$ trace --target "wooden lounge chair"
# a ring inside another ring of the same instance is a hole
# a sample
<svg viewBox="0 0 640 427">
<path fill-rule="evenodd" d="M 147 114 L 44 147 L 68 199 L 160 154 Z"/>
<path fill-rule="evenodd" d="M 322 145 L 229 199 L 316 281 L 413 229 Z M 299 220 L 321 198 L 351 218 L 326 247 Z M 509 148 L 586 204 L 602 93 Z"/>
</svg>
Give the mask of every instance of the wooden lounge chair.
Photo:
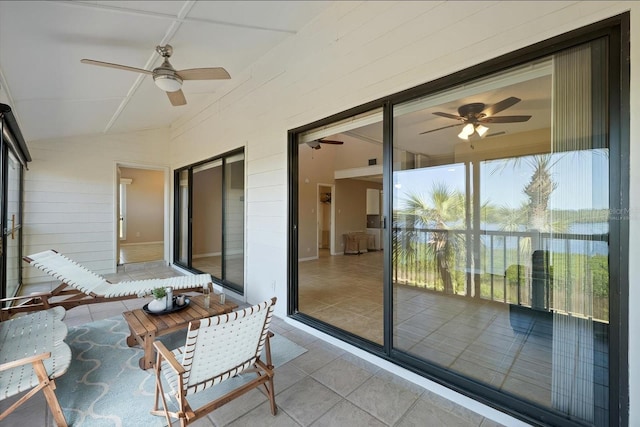
<svg viewBox="0 0 640 427">
<path fill-rule="evenodd" d="M 63 307 L 67 310 L 80 305 L 137 298 L 149 295 L 154 288 L 171 286 L 175 289 L 183 292 L 194 291 L 201 291 L 203 287 L 212 287 L 212 280 L 209 274 L 190 275 L 159 279 L 150 279 L 113 283 L 83 266 L 54 250 L 49 250 L 23 257 L 24 261 L 61 281 L 60 285 L 50 292 L 36 293 L 28 295 L 2 299 L 10 305 L 2 308 L 0 319 L 7 319 L 16 313 L 47 309 L 58 306 Z"/>
<path fill-rule="evenodd" d="M 173 351 L 168 350 L 162 342 L 155 341 L 154 346 L 157 350 L 155 399 L 152 414 L 166 417 L 169 426 L 172 419 L 179 419 L 181 427 L 203 417 L 208 413 L 251 390 L 256 387 L 268 396 L 273 416 L 277 413 L 273 383 L 274 373 L 271 358 L 269 339 L 269 326 L 272 318 L 276 297 L 245 309 L 221 315 L 190 322 L 186 338 L 186 345 Z M 187 398 L 193 395 L 244 373 L 253 373 L 256 377 L 242 384 L 218 398 L 195 409 L 190 406 Z M 169 411 L 163 388 L 163 376 L 178 404 L 178 411 Z M 158 410 L 159 397 L 162 401 L 163 410 Z M 260 357 L 264 347 L 265 363 Z"/>
</svg>

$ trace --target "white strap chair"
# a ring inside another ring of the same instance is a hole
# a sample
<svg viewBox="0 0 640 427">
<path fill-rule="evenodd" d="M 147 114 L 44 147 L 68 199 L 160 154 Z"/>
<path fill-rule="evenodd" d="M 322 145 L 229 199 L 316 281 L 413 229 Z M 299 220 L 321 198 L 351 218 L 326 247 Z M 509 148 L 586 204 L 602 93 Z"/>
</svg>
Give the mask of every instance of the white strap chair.
<svg viewBox="0 0 640 427">
<path fill-rule="evenodd" d="M 55 393 L 56 385 L 54 380 L 66 372 L 71 363 L 72 353 L 70 347 L 64 342 L 68 329 L 63 321 L 65 310 L 59 307 L 49 310 L 36 312 L 14 318 L 0 323 L 0 401 L 19 394 L 24 393 L 19 399 L 0 412 L 0 423 L 20 406 L 41 390 L 44 394 L 56 424 L 60 427 L 66 427 L 67 424 Z"/>
<path fill-rule="evenodd" d="M 186 291 L 201 291 L 203 287 L 212 287 L 212 280 L 209 274 L 188 275 L 159 279 L 150 279 L 113 283 L 76 262 L 54 250 L 49 250 L 23 257 L 30 265 L 43 271 L 62 282 L 59 286 L 50 292 L 34 293 L 28 295 L 2 299 L 9 304 L 2 309 L 0 319 L 9 319 L 14 313 L 35 311 L 60 306 L 67 310 L 80 305 L 137 298 L 149 295 L 154 288 L 171 286 L 175 290 Z"/>
<path fill-rule="evenodd" d="M 157 349 L 155 400 L 152 414 L 166 417 L 168 424 L 171 425 L 171 419 L 178 419 L 183 427 L 232 400 L 257 387 L 268 396 L 273 416 L 277 413 L 273 383 L 274 374 L 271 359 L 269 339 L 269 327 L 276 301 L 276 297 L 243 310 L 190 322 L 185 346 L 173 351 L 168 350 L 161 342 L 155 341 L 153 346 Z M 203 391 L 237 375 L 250 372 L 257 374 L 255 378 L 218 398 L 196 409 L 191 408 L 187 396 Z M 178 404 L 178 412 L 169 411 L 164 393 L 162 378 L 163 376 Z M 266 364 L 260 357 L 264 347 Z M 159 397 L 162 401 L 163 410 L 159 410 L 158 405 Z"/>
</svg>

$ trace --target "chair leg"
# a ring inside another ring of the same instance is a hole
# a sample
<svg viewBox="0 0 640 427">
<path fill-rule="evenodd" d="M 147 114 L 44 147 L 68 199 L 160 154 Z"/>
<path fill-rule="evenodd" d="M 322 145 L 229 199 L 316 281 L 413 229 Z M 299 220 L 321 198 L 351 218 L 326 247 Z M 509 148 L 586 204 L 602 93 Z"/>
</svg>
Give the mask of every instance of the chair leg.
<svg viewBox="0 0 640 427">
<path fill-rule="evenodd" d="M 44 365 L 41 360 L 33 364 L 34 370 L 40 381 L 43 386 L 42 390 L 45 396 L 45 398 L 51 411 L 55 421 L 58 427 L 67 427 L 67 423 L 54 391 L 56 389 L 54 380 L 49 379 Z"/>
<path fill-rule="evenodd" d="M 172 425 L 168 408 L 162 385 L 161 376 L 161 372 L 162 356 L 159 352 L 157 355 L 156 364 L 154 368 L 156 378 L 156 382 L 154 396 L 154 403 L 153 410 L 150 412 L 154 415 L 161 415 L 161 411 L 159 411 L 158 404 L 158 398 L 160 397 L 162 401 L 164 415 L 165 415 L 169 427 Z"/>
</svg>

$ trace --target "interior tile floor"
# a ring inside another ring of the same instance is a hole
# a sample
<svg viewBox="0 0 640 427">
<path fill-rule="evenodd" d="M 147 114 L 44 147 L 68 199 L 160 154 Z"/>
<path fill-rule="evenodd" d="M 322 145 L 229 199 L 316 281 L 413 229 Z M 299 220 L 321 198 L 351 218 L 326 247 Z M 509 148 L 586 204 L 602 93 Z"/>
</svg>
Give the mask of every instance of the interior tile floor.
<svg viewBox="0 0 640 427">
<path fill-rule="evenodd" d="M 118 264 L 124 264 L 163 260 L 164 258 L 164 243 L 146 243 L 144 244 L 128 244 L 120 245 L 119 250 L 119 257 Z"/>
<path fill-rule="evenodd" d="M 244 426 L 354 426 L 475 426 L 488 427 L 501 425 L 468 409 L 338 348 L 275 317 L 271 329 L 308 349 L 306 353 L 277 368 L 275 378 L 276 400 L 279 410 L 277 416 L 271 416 L 267 398 L 256 389 L 244 397 L 236 400 L 192 424 L 197 427 Z M 68 311 L 65 320 L 69 327 L 118 315 L 125 311 L 140 307 L 148 301 L 143 299 L 78 306 Z M 53 420 L 42 394 L 38 394 L 2 422 L 3 427 L 54 426 Z M 177 274 L 174 270 L 151 263 L 148 268 L 142 268 L 109 276 L 112 281 L 172 276 Z M 50 287 L 56 283 L 27 287 L 21 292 L 26 293 Z M 0 410 L 7 408 L 16 398 L 0 401 Z M 237 301 L 241 307 L 247 305 Z"/>
</svg>

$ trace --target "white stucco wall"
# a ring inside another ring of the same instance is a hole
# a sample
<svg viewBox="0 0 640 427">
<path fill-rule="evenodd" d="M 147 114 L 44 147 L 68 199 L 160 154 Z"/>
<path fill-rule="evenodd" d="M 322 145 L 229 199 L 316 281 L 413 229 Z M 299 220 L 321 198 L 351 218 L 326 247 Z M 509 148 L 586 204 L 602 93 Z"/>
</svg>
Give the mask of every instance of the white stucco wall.
<svg viewBox="0 0 640 427">
<path fill-rule="evenodd" d="M 301 31 L 267 54 L 244 74 L 233 77 L 239 84 L 199 114 L 175 123 L 171 129 L 171 159 L 174 168 L 241 146 L 246 146 L 247 164 L 247 219 L 246 288 L 248 301 L 254 302 L 275 294 L 281 301 L 276 311 L 279 316 L 286 315 L 287 217 L 287 130 L 300 126 L 380 97 L 433 80 L 498 56 L 630 10 L 632 14 L 631 46 L 640 46 L 640 2 L 589 1 L 569 2 L 515 1 L 511 2 L 336 2 Z M 635 141 L 640 137 L 640 88 L 640 73 L 637 66 L 631 69 L 631 212 L 640 212 L 640 197 L 635 196 L 640 177 L 633 171 L 640 170 Z M 640 340 L 632 334 L 630 338 L 631 425 L 640 425 L 640 364 L 635 362 L 640 354 Z M 630 261 L 636 259 L 640 249 L 640 214 L 631 217 Z M 640 277 L 640 267 L 632 261 L 630 269 L 630 307 L 640 303 L 640 293 L 634 285 L 635 278 Z M 638 324 L 640 317 L 637 310 L 630 310 L 630 325 Z M 640 64 L 640 48 L 632 51 L 631 64 Z"/>
</svg>

